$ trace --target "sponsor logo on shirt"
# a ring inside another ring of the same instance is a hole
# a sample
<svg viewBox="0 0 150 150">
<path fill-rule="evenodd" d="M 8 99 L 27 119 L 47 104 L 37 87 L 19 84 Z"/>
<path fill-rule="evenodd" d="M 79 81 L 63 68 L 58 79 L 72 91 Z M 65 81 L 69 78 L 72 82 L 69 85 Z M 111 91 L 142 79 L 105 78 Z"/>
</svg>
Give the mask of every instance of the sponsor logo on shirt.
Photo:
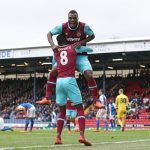
<svg viewBox="0 0 150 150">
<path fill-rule="evenodd" d="M 78 31 L 76 35 L 78 36 L 76 37 L 80 37 L 81 35 L 82 34 Z"/>
<path fill-rule="evenodd" d="M 71 41 L 69 42 L 74 41 L 78 41 L 76 42 L 80 41 L 80 38 L 67 38 L 67 41 Z"/>
</svg>

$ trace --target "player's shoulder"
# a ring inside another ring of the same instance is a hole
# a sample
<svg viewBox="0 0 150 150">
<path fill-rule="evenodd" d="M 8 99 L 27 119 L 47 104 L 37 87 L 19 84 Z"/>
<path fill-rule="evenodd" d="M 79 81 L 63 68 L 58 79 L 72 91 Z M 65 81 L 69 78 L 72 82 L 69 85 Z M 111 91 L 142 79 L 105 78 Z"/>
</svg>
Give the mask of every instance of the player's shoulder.
<svg viewBox="0 0 150 150">
<path fill-rule="evenodd" d="M 61 24 L 63 27 L 68 27 L 68 22 L 65 22 Z"/>
<path fill-rule="evenodd" d="M 63 22 L 62 25 L 67 24 L 69 23 L 67 22 Z"/>
<path fill-rule="evenodd" d="M 103 95 L 100 95 L 99 98 L 102 99 L 103 97 Z"/>
<path fill-rule="evenodd" d="M 123 94 L 121 95 L 126 98 L 127 98 L 127 95 Z"/>
<path fill-rule="evenodd" d="M 86 25 L 84 24 L 88 25 L 84 22 L 79 21 L 79 24 Z"/>
<path fill-rule="evenodd" d="M 124 94 L 119 94 L 118 97 L 124 97 Z"/>
<path fill-rule="evenodd" d="M 68 45 L 58 46 L 59 51 L 66 50 L 68 50 L 74 48 L 74 45 L 72 44 L 66 44 Z"/>
<path fill-rule="evenodd" d="M 120 95 L 117 95 L 116 99 L 120 98 Z"/>
</svg>

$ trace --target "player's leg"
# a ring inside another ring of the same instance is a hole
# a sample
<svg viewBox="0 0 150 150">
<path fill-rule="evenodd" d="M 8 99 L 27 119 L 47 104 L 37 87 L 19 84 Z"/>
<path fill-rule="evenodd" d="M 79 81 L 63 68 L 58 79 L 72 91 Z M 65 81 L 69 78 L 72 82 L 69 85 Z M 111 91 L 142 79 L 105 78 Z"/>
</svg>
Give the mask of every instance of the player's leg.
<svg viewBox="0 0 150 150">
<path fill-rule="evenodd" d="M 84 111 L 83 107 L 81 94 L 75 78 L 70 78 L 68 82 L 69 83 L 66 87 L 69 92 L 68 91 L 68 96 L 71 101 L 76 107 L 78 117 L 78 121 L 79 125 L 80 135 L 78 139 L 78 140 L 80 143 L 84 143 L 86 146 L 90 146 L 92 145 L 90 141 L 89 143 L 89 141 L 85 139 L 84 135 L 85 129 L 85 118 Z"/>
<path fill-rule="evenodd" d="M 110 115 L 109 118 L 112 131 L 114 128 L 114 122 L 113 115 Z"/>
<path fill-rule="evenodd" d="M 29 124 L 29 119 L 26 119 L 25 122 L 25 130 L 26 132 Z"/>
<path fill-rule="evenodd" d="M 34 119 L 32 117 L 30 120 L 31 123 L 30 128 L 30 133 L 32 131 L 34 123 Z"/>
<path fill-rule="evenodd" d="M 93 131 L 95 132 L 99 132 L 100 120 L 100 119 L 96 117 L 96 130 Z"/>
<path fill-rule="evenodd" d="M 62 106 L 59 106 L 59 116 L 57 120 L 57 136 L 56 136 L 54 144 L 62 144 L 61 138 L 62 130 L 64 125 L 64 121 L 66 114 L 66 105 Z"/>
<path fill-rule="evenodd" d="M 115 131 L 116 122 L 115 121 L 115 116 L 113 114 L 112 123 L 113 131 Z"/>
<path fill-rule="evenodd" d="M 104 119 L 104 130 L 105 132 L 109 132 L 108 120 L 106 119 Z"/>
<path fill-rule="evenodd" d="M 29 122 L 30 120 L 30 133 L 32 131 L 34 123 L 34 119 L 36 115 L 36 110 L 34 106 L 32 106 L 28 111 L 27 109 L 26 117 L 27 115 Z"/>
<path fill-rule="evenodd" d="M 124 132 L 125 128 L 125 118 L 122 118 L 122 123 L 123 127 L 122 128 L 122 132 Z"/>
<path fill-rule="evenodd" d="M 99 132 L 100 121 L 99 117 L 96 117 L 96 132 Z"/>
<path fill-rule="evenodd" d="M 70 119 L 71 121 L 70 116 L 70 110 L 67 109 L 66 112 L 66 124 L 68 129 L 68 133 L 72 132 L 71 131 L 70 126 Z"/>
<path fill-rule="evenodd" d="M 57 64 L 54 58 L 53 56 L 52 65 L 53 66 L 51 72 L 50 71 L 49 75 L 46 85 L 46 94 L 44 98 L 40 101 L 35 102 L 38 104 L 42 104 L 40 105 L 45 104 L 50 104 L 51 102 L 49 99 L 51 95 L 55 92 L 56 83 L 57 75 L 58 74 L 57 71 Z"/>
<path fill-rule="evenodd" d="M 55 89 L 56 85 L 57 73 L 56 65 L 55 68 L 54 66 L 51 72 L 50 72 L 46 86 L 46 94 L 45 96 L 48 100 L 49 98 L 53 93 Z"/>
<path fill-rule="evenodd" d="M 88 83 L 88 85 L 91 95 L 92 95 L 95 102 L 98 100 L 98 93 L 97 84 L 93 76 L 93 71 L 91 70 L 85 70 L 84 73 L 84 75 Z"/>
<path fill-rule="evenodd" d="M 74 130 L 75 132 L 79 132 L 79 129 L 78 118 L 75 118 L 75 126 Z"/>
<path fill-rule="evenodd" d="M 122 119 L 119 117 L 118 120 L 119 125 L 122 127 L 123 127 Z"/>
<path fill-rule="evenodd" d="M 56 82 L 57 76 L 57 70 L 55 66 L 51 71 L 48 78 L 46 86 L 46 94 L 44 98 L 40 101 L 35 102 L 38 104 L 42 104 L 40 105 L 44 104 L 42 105 L 46 104 L 50 104 L 51 102 L 49 99 L 49 98 L 53 93 L 53 91 L 55 91 Z"/>
<path fill-rule="evenodd" d="M 56 123 L 55 121 L 52 125 L 52 128 L 55 129 L 56 127 Z"/>
<path fill-rule="evenodd" d="M 116 127 L 116 122 L 114 118 L 113 123 L 114 131 Z"/>
<path fill-rule="evenodd" d="M 125 122 L 126 112 L 124 110 L 122 113 L 122 132 L 124 132 L 125 128 Z"/>
<path fill-rule="evenodd" d="M 122 115 L 122 111 L 118 110 L 117 116 L 118 118 L 118 122 L 121 127 L 121 130 L 123 128 Z"/>
<path fill-rule="evenodd" d="M 64 121 L 66 114 L 66 108 L 67 96 L 66 92 L 64 88 L 65 88 L 65 82 L 64 84 L 65 77 L 64 80 L 60 78 L 58 78 L 56 84 L 57 82 L 56 87 L 56 103 L 58 104 L 59 108 L 59 115 L 57 121 L 57 134 L 54 144 L 62 144 L 61 137 L 62 130 L 64 125 Z"/>
<path fill-rule="evenodd" d="M 72 118 L 71 121 L 74 125 L 74 127 L 76 127 L 76 123 L 75 118 Z"/>
<path fill-rule="evenodd" d="M 118 117 L 118 123 L 119 123 L 121 127 L 121 131 L 124 132 L 125 125 L 125 121 L 124 118 L 120 117 L 119 119 Z"/>
<path fill-rule="evenodd" d="M 74 128 L 76 128 L 76 121 L 75 120 L 77 116 L 77 111 L 75 110 L 70 110 L 70 123 L 71 121 L 74 125 Z M 76 129 L 76 131 L 77 131 L 77 130 Z M 78 129 L 78 131 L 79 131 L 79 130 Z"/>
<path fill-rule="evenodd" d="M 113 120 L 111 118 L 110 120 L 111 128 L 113 131 L 114 127 Z"/>
<path fill-rule="evenodd" d="M 5 126 L 4 128 L 0 130 L 1 131 L 6 131 L 11 130 L 9 131 L 14 131 L 11 127 L 7 127 Z"/>
<path fill-rule="evenodd" d="M 83 104 L 82 103 L 77 105 L 76 106 L 78 116 L 78 120 L 79 126 L 80 135 L 78 139 L 78 140 L 80 143 L 84 143 L 86 147 L 87 146 L 91 146 L 92 145 L 91 142 L 86 139 L 84 133 L 85 135 L 85 117 L 84 113 Z"/>
<path fill-rule="evenodd" d="M 93 77 L 93 70 L 91 65 L 89 61 L 87 56 L 83 56 L 79 55 L 78 57 L 77 55 L 76 62 L 76 68 L 83 74 L 84 74 L 85 77 L 88 83 L 88 86 L 91 94 L 93 98 L 95 103 L 97 102 L 98 98 L 98 91 L 96 82 L 94 78 Z"/>
<path fill-rule="evenodd" d="M 75 110 L 71 110 L 71 122 L 74 124 L 74 128 L 76 126 L 76 122 L 75 119 L 77 116 L 77 111 Z"/>
<path fill-rule="evenodd" d="M 109 132 L 109 128 L 107 116 L 107 111 L 104 109 L 102 109 L 102 117 L 104 121 L 104 130 L 105 132 Z"/>
<path fill-rule="evenodd" d="M 99 132 L 100 120 L 99 109 L 96 114 L 96 130 L 93 131 L 95 132 Z"/>
<path fill-rule="evenodd" d="M 77 115 L 77 111 L 75 110 L 71 110 L 67 109 L 66 112 L 66 120 L 68 129 L 68 133 L 71 133 L 70 123 L 72 122 L 74 125 L 75 128 L 76 124 L 75 119 Z"/>
</svg>

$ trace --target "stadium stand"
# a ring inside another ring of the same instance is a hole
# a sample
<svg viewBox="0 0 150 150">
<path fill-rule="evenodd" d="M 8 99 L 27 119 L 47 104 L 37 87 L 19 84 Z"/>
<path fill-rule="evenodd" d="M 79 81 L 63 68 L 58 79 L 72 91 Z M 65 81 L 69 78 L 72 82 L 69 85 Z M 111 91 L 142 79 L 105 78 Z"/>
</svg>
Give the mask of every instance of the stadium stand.
<svg viewBox="0 0 150 150">
<path fill-rule="evenodd" d="M 33 78 L 29 77 L 31 78 L 25 80 L 17 79 L 12 79 L 0 80 L 0 106 L 1 110 L 4 114 L 4 118 L 8 123 L 10 118 L 12 120 L 19 119 L 23 119 L 25 115 L 21 114 L 15 114 L 14 109 L 17 105 L 23 102 L 29 102 L 35 104 L 35 105 L 37 109 L 36 116 L 36 120 L 39 121 L 46 122 L 50 122 L 51 120 L 50 116 L 52 109 L 52 107 L 57 114 L 58 114 L 58 109 L 54 101 L 51 106 L 40 106 L 36 105 L 33 96 L 33 83 L 32 85 Z M 120 83 L 118 81 L 118 77 L 113 77 L 115 78 L 110 77 L 112 78 L 107 78 L 106 83 L 112 83 L 107 87 L 113 87 L 111 88 L 107 88 L 106 94 L 108 98 L 108 99 L 115 98 L 117 94 L 118 88 L 123 87 L 125 87 L 129 97 L 131 105 L 131 107 L 127 114 L 127 124 L 142 125 L 148 126 L 150 123 L 150 102 L 149 95 L 150 91 L 149 82 L 146 78 L 142 77 L 142 79 L 137 79 L 137 77 L 132 78 L 119 78 Z M 84 77 L 80 76 L 77 81 L 81 90 L 82 95 L 83 99 L 83 104 L 85 109 L 88 108 L 86 111 L 86 126 L 89 127 L 94 127 L 95 125 L 95 112 L 92 107 L 90 107 L 93 101 L 87 88 L 86 82 L 84 82 Z M 36 95 L 37 100 L 41 99 L 44 94 L 44 84 L 46 81 L 46 77 L 41 77 L 43 78 L 36 78 L 37 82 L 36 86 L 37 88 Z M 144 79 L 145 81 L 146 85 L 141 87 L 141 83 Z M 101 82 L 101 78 L 100 77 L 95 81 L 100 82 Z M 103 120 L 100 125 L 103 126 Z M 115 86 L 117 82 L 119 83 L 117 86 Z"/>
<path fill-rule="evenodd" d="M 97 43 L 91 43 L 88 45 L 94 49 L 94 54 L 89 55 L 89 59 L 93 67 L 94 71 L 98 71 L 95 75 L 98 88 L 102 88 L 106 89 L 106 95 L 108 99 L 114 99 L 118 93 L 118 88 L 123 88 L 129 97 L 131 105 L 131 109 L 127 115 L 127 122 L 139 121 L 140 122 L 149 123 L 150 117 L 150 82 L 149 78 L 150 72 L 149 67 L 150 69 L 150 41 L 147 37 L 143 39 L 121 40 L 122 39 L 115 40 L 101 41 Z M 8 55 L 0 55 L 0 64 L 1 62 L 0 71 L 1 75 L 0 86 L 0 110 L 5 114 L 4 119 L 15 119 L 16 115 L 14 109 L 17 105 L 23 102 L 30 102 L 35 104 L 35 101 L 41 99 L 44 95 L 44 86 L 46 82 L 45 74 L 47 74 L 49 69 L 51 68 L 52 52 L 48 46 L 46 47 L 36 47 L 12 49 L 8 49 L 0 50 L 1 54 L 10 54 Z M 86 109 L 86 114 L 87 122 L 92 122 L 95 113 L 90 106 L 93 101 L 88 90 L 87 85 L 83 76 L 79 74 L 78 79 L 78 83 L 82 93 L 83 101 L 84 108 Z M 50 117 L 51 109 L 54 108 L 54 111 L 58 112 L 57 107 L 53 101 L 53 106 L 37 106 L 37 113 L 36 119 L 40 121 L 49 121 Z M 43 73 L 43 77 L 38 78 L 39 73 Z M 113 61 L 118 58 L 121 58 L 121 61 Z M 17 118 L 24 118 L 20 115 L 17 115 Z M 15 76 L 15 78 L 11 79 L 11 74 Z M 30 78 L 25 77 L 27 74 Z M 36 84 L 34 83 L 36 78 Z M 20 77 L 22 73 L 22 78 Z M 55 96 L 52 98 L 55 99 Z"/>
</svg>

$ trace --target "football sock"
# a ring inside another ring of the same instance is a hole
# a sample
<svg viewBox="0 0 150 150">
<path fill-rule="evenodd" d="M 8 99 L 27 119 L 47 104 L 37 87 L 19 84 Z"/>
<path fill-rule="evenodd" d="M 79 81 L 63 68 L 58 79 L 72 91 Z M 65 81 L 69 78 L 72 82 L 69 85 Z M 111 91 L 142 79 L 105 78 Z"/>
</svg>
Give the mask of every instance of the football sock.
<svg viewBox="0 0 150 150">
<path fill-rule="evenodd" d="M 66 109 L 62 109 L 62 111 L 60 108 L 60 113 L 58 118 L 57 121 L 57 137 L 60 138 L 61 138 L 61 135 L 64 123 L 64 119 L 66 114 Z"/>
<path fill-rule="evenodd" d="M 26 132 L 29 124 L 29 120 L 27 119 L 26 119 L 25 124 L 25 130 Z"/>
<path fill-rule="evenodd" d="M 34 124 L 34 120 L 33 119 L 30 120 L 31 122 L 30 130 L 31 132 Z"/>
<path fill-rule="evenodd" d="M 96 82 L 94 78 L 92 77 L 89 79 L 87 79 L 89 89 L 92 96 L 95 102 L 98 100 L 98 91 Z"/>
<path fill-rule="evenodd" d="M 122 119 L 122 124 L 124 128 L 125 125 L 125 119 Z"/>
<path fill-rule="evenodd" d="M 118 119 L 118 123 L 119 123 L 122 128 L 123 126 L 123 124 L 121 119 Z"/>
<path fill-rule="evenodd" d="M 68 129 L 70 132 L 70 120 L 68 120 L 66 121 Z"/>
<path fill-rule="evenodd" d="M 114 127 L 114 125 L 113 120 L 110 121 L 111 125 L 112 130 Z"/>
<path fill-rule="evenodd" d="M 105 121 L 104 124 L 106 130 L 108 130 L 108 121 Z"/>
<path fill-rule="evenodd" d="M 113 126 L 115 129 L 116 124 L 114 119 L 113 122 Z"/>
<path fill-rule="evenodd" d="M 77 110 L 78 117 L 78 121 L 79 125 L 80 135 L 84 136 L 85 126 L 85 119 L 83 107 L 84 106 L 76 108 Z"/>
<path fill-rule="evenodd" d="M 46 86 L 46 96 L 44 97 L 48 98 L 52 95 L 54 90 L 55 90 L 56 84 L 57 75 L 56 74 L 50 73 Z"/>
<path fill-rule="evenodd" d="M 96 120 L 96 130 L 99 130 L 99 126 L 100 122 L 99 120 Z"/>
</svg>

